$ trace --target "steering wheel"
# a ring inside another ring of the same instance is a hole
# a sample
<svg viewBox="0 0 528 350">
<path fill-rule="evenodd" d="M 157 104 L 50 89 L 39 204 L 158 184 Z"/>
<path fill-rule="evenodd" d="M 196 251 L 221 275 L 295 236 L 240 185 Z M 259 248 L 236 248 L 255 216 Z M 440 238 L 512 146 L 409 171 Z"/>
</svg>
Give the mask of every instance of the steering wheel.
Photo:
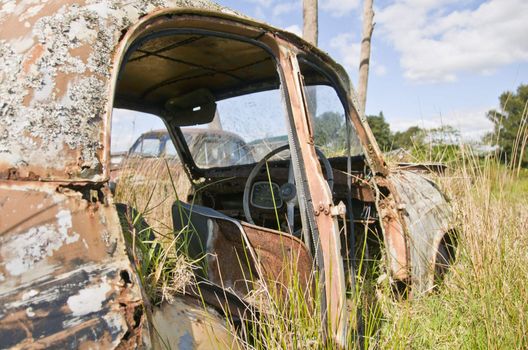
<svg viewBox="0 0 528 350">
<path fill-rule="evenodd" d="M 284 183 L 280 188 L 280 195 L 282 199 L 287 205 L 287 217 L 290 231 L 293 235 L 294 229 L 294 213 L 295 207 L 298 203 L 291 156 L 290 159 L 288 173 L 288 182 Z M 289 145 L 287 144 L 273 150 L 264 156 L 253 168 L 246 181 L 243 197 L 243 207 L 246 221 L 252 224 L 255 224 L 252 218 L 249 204 L 250 202 L 250 194 L 255 178 L 259 173 L 262 167 L 270 158 L 283 151 L 289 149 Z M 332 166 L 321 150 L 316 147 L 316 152 L 320 161 L 323 163 L 325 170 L 327 181 L 331 191 L 333 190 L 334 180 Z"/>
</svg>

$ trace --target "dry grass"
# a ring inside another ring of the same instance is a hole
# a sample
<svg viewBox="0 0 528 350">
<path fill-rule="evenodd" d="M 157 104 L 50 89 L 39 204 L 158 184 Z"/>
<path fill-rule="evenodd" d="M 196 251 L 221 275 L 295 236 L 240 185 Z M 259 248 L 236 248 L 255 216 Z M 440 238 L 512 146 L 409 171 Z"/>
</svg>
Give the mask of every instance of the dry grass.
<svg viewBox="0 0 528 350">
<path fill-rule="evenodd" d="M 137 159 L 132 158 L 125 162 L 121 170 L 116 191 L 115 202 L 126 204 L 135 211 L 124 213 L 122 220 L 126 220 L 129 230 L 125 234 L 130 248 L 130 254 L 135 263 L 146 292 L 153 304 L 158 304 L 164 301 L 172 302 L 175 293 L 182 293 L 195 282 L 193 272 L 196 263 L 185 255 L 187 238 L 190 230 L 186 228 L 179 232 L 173 231 L 172 216 L 172 204 L 179 198 L 187 198 L 190 191 L 191 185 L 181 165 L 172 163 L 159 158 Z"/>
<path fill-rule="evenodd" d="M 417 299 L 403 301 L 394 295 L 387 278 L 376 281 L 368 278 L 384 273 L 381 264 L 368 265 L 371 270 L 357 278 L 356 289 L 350 296 L 350 325 L 348 343 L 350 348 L 380 349 L 466 349 L 485 348 L 528 349 L 528 171 L 519 171 L 516 165 L 504 166 L 494 156 L 484 159 L 474 156 L 469 149 L 463 147 L 454 155 L 452 146 L 448 149 L 439 153 L 442 157 L 448 154 L 450 167 L 445 175 L 435 178 L 451 201 L 458 230 L 456 259 L 450 270 L 434 292 Z M 267 289 L 259 297 L 267 312 L 259 316 L 252 334 L 242 334 L 241 341 L 249 349 L 276 349 L 293 348 L 334 349 L 337 345 L 323 335 L 324 326 L 321 322 L 320 294 L 317 290 L 312 298 L 306 298 L 295 285 L 290 285 L 286 299 L 279 297 L 276 291 Z M 361 338 L 358 332 L 354 305 L 359 305 L 362 317 Z"/>
<path fill-rule="evenodd" d="M 450 152 L 450 170 L 443 176 L 436 179 L 451 200 L 458 225 L 458 246 L 456 260 L 448 274 L 435 292 L 418 299 L 401 301 L 393 297 L 387 279 L 380 283 L 363 276 L 357 280 L 355 292 L 351 294 L 350 324 L 356 324 L 356 304 L 362 309 L 364 338 L 359 339 L 357 328 L 350 327 L 349 338 L 350 347 L 401 349 L 454 349 L 494 348 L 521 349 L 528 347 L 528 172 L 502 165 L 494 158 L 482 160 L 463 148 L 454 158 Z M 157 253 L 148 239 L 141 242 L 151 258 L 141 264 L 146 286 L 151 285 L 151 297 L 156 301 L 169 300 L 177 292 L 181 292 L 187 283 L 192 283 L 192 262 L 183 257 L 179 239 L 174 237 L 171 227 L 170 207 L 176 198 L 186 198 L 189 188 L 181 184 L 182 173 L 172 172 L 177 184 L 173 187 L 164 162 L 156 166 L 145 166 L 144 172 L 130 171 L 134 175 L 141 174 L 146 181 L 138 184 L 122 181 L 116 197 L 138 208 L 162 239 Z M 253 303 L 266 311 L 248 321 L 253 326 L 233 331 L 243 346 L 250 349 L 308 348 L 313 349 L 336 348 L 331 339 L 324 337 L 320 305 L 321 292 L 317 289 L 312 297 L 308 297 L 293 279 L 285 296 L 272 288 L 264 286 L 253 297 Z"/>
<path fill-rule="evenodd" d="M 161 158 L 129 158 L 123 165 L 120 172 L 118 185 L 116 189 L 116 202 L 123 203 L 137 209 L 152 228 L 158 232 L 172 232 L 172 214 L 171 209 L 174 202 L 178 199 L 185 201 L 191 190 L 191 184 L 181 164 L 176 162 L 172 162 Z"/>
<path fill-rule="evenodd" d="M 387 302 L 384 306 L 384 325 L 376 344 L 382 348 L 410 348 L 453 349 L 495 348 L 522 349 L 528 346 L 528 234 L 528 192 L 522 190 L 524 183 L 528 182 L 528 178 L 518 177 L 515 172 L 491 159 L 485 161 L 463 154 L 462 159 L 447 175 L 438 179 L 444 190 L 451 199 L 458 224 L 458 248 L 456 261 L 437 292 L 422 298 L 401 303 Z"/>
</svg>

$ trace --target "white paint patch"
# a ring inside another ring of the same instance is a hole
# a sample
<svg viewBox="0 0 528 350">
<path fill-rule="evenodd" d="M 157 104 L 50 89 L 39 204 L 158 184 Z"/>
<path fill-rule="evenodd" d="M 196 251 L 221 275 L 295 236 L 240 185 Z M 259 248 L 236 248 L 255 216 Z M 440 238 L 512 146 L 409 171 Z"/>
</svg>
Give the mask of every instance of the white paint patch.
<svg viewBox="0 0 528 350">
<path fill-rule="evenodd" d="M 106 3 L 102 2 L 103 3 L 98 3 L 85 6 L 87 10 L 95 12 L 98 16 L 104 19 L 107 19 L 109 14 L 110 9 Z"/>
<path fill-rule="evenodd" d="M 49 290 L 44 290 L 43 292 L 39 292 L 35 290 L 29 292 L 22 295 L 21 299 L 4 305 L 6 309 L 17 309 L 22 307 L 27 308 L 32 306 L 30 305 L 37 304 L 43 302 L 52 302 L 56 300 L 60 297 L 60 292 L 57 288 Z M 8 288 L 5 290 L 13 290 Z M 4 292 L 4 290 L 1 291 Z"/>
<path fill-rule="evenodd" d="M 13 51 L 19 54 L 23 53 L 27 51 L 34 46 L 35 41 L 32 35 L 31 35 L 21 39 L 12 41 L 11 43 Z"/>
<path fill-rule="evenodd" d="M 42 260 L 47 256 L 52 256 L 54 251 L 58 250 L 65 244 L 70 244 L 79 240 L 79 236 L 76 232 L 69 236 L 68 233 L 72 226 L 72 216 L 69 210 L 62 209 L 56 214 L 56 223 L 32 227 L 27 231 L 17 235 L 12 239 L 3 245 L 0 249 L 6 269 L 11 275 L 16 276 L 20 275 L 32 269 L 36 263 Z"/>
<path fill-rule="evenodd" d="M 70 23 L 70 30 L 68 34 L 70 41 L 78 40 L 82 42 L 82 41 L 89 42 L 95 40 L 97 34 L 95 30 L 88 28 L 88 24 L 86 20 L 82 17 Z"/>
<path fill-rule="evenodd" d="M 27 9 L 21 17 L 20 15 L 20 20 L 26 20 L 35 16 L 36 15 L 44 8 L 45 4 L 40 4 L 42 5 L 33 6 Z"/>
<path fill-rule="evenodd" d="M 88 314 L 94 312 L 98 311 L 102 308 L 102 304 L 106 299 L 106 295 L 111 289 L 110 285 L 105 278 L 101 284 L 97 286 L 87 288 L 82 290 L 76 295 L 72 296 L 68 298 L 67 303 L 74 316 L 80 316 Z"/>
<path fill-rule="evenodd" d="M 118 313 L 111 313 L 104 315 L 103 318 L 109 327 L 110 328 L 116 333 L 120 330 L 126 327 L 126 323 L 124 321 L 122 316 Z"/>
<path fill-rule="evenodd" d="M 14 11 L 16 7 L 16 3 L 14 2 L 6 2 L 2 7 L 1 11 L 7 14 L 14 12 Z"/>
<path fill-rule="evenodd" d="M 36 316 L 35 315 L 35 313 L 33 311 L 32 307 L 30 307 L 26 309 L 26 315 L 31 318 L 32 317 Z"/>
<path fill-rule="evenodd" d="M 39 291 L 33 289 L 27 292 L 22 295 L 22 300 L 25 301 L 32 298 L 40 293 L 39 292 Z"/>
<path fill-rule="evenodd" d="M 54 87 L 54 81 L 53 77 L 49 74 L 46 74 L 42 79 L 42 86 L 34 91 L 34 101 L 44 101 L 51 97 Z"/>
</svg>

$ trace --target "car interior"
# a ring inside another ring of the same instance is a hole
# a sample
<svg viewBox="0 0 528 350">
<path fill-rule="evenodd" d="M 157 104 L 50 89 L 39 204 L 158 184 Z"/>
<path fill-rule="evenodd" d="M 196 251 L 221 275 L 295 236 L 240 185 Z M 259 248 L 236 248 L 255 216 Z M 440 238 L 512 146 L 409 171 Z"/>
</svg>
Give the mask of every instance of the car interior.
<svg viewBox="0 0 528 350">
<path fill-rule="evenodd" d="M 189 196 L 172 203 L 173 230 L 192 229 L 194 233 L 189 242 L 189 255 L 194 258 L 206 257 L 197 275 L 242 297 L 246 296 L 253 287 L 247 283 L 256 277 L 281 282 L 285 279 L 284 255 L 294 256 L 301 276 L 308 281 L 313 265 L 312 248 L 303 241 L 301 233 L 302 223 L 288 145 L 295 141 L 289 128 L 291 122 L 281 84 L 281 71 L 270 49 L 252 36 L 232 35 L 211 31 L 184 29 L 173 29 L 160 25 L 160 29 L 150 28 L 148 33 L 135 40 L 125 54 L 116 86 L 114 107 L 158 115 L 165 124 L 187 174 L 194 185 Z M 369 174 L 366 162 L 330 74 L 317 67 L 317 59 L 303 56 L 298 59 L 308 97 L 318 94 L 310 107 L 316 127 L 316 144 L 321 167 L 334 197 L 334 204 L 345 202 L 349 214 L 340 225 L 347 226 L 349 234 L 365 231 L 365 227 L 377 225 L 374 194 L 365 179 Z M 255 146 L 252 156 L 234 165 L 227 161 L 224 165 L 218 158 L 212 167 L 193 156 L 184 134 L 186 128 L 207 128 L 219 113 L 222 129 L 244 140 L 244 147 Z M 329 112 L 325 110 L 328 101 L 334 99 L 340 107 Z M 123 212 L 128 207 L 122 205 L 118 209 Z M 268 150 L 256 149 L 266 145 Z"/>
</svg>

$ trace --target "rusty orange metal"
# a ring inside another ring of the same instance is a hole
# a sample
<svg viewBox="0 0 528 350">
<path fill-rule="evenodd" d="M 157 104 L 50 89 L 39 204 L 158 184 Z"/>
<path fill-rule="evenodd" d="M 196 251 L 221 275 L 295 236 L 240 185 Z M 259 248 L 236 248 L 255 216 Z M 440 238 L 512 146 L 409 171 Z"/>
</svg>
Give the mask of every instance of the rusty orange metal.
<svg viewBox="0 0 528 350">
<path fill-rule="evenodd" d="M 308 289 L 315 264 L 324 275 L 325 308 L 333 339 L 345 347 L 347 329 L 346 290 L 338 215 L 331 191 L 324 177 L 314 146 L 314 137 L 297 56 L 301 54 L 316 57 L 336 76 L 336 88 L 345 93 L 346 111 L 364 152 L 365 170 L 354 184 L 353 198 L 377 207 L 379 225 L 382 230 L 390 272 L 395 279 L 412 281 L 418 292 L 430 290 L 432 283 L 431 273 L 437 247 L 444 234 L 451 229 L 449 206 L 441 193 L 426 176 L 401 169 L 389 170 L 364 116 L 359 114 L 355 94 L 343 68 L 318 49 L 292 34 L 261 23 L 205 0 L 92 1 L 86 0 L 39 2 L 23 0 L 3 3 L 0 11 L 0 139 L 0 347 L 34 348 L 41 347 L 71 348 L 79 346 L 109 348 L 161 347 L 163 341 L 153 328 L 153 324 L 164 324 L 167 332 L 171 331 L 170 323 L 189 322 L 168 340 L 173 343 L 195 338 L 201 341 L 218 331 L 223 347 L 233 346 L 232 338 L 217 324 L 224 321 L 218 310 L 223 304 L 214 298 L 221 294 L 213 288 L 207 303 L 219 313 L 210 319 L 196 308 L 196 300 L 182 295 L 173 307 L 154 308 L 146 298 L 134 265 L 129 258 L 113 198 L 108 188 L 110 172 L 110 127 L 119 72 L 127 51 L 138 37 L 167 28 L 190 28 L 212 31 L 258 41 L 267 46 L 278 63 L 290 118 L 296 182 L 306 201 L 300 204 L 305 243 L 275 231 L 243 223 L 240 241 L 220 240 L 211 246 L 224 255 L 211 268 L 209 275 L 215 282 L 228 284 L 242 300 L 249 290 L 235 283 L 250 273 L 284 285 L 290 277 L 283 268 L 284 259 L 296 261 L 298 274 Z M 251 261 L 242 270 L 230 269 L 246 248 L 250 251 Z M 234 311 L 240 314 L 246 305 L 230 295 Z M 316 251 L 308 251 L 313 242 Z M 192 315 L 183 317 L 182 310 Z"/>
</svg>

